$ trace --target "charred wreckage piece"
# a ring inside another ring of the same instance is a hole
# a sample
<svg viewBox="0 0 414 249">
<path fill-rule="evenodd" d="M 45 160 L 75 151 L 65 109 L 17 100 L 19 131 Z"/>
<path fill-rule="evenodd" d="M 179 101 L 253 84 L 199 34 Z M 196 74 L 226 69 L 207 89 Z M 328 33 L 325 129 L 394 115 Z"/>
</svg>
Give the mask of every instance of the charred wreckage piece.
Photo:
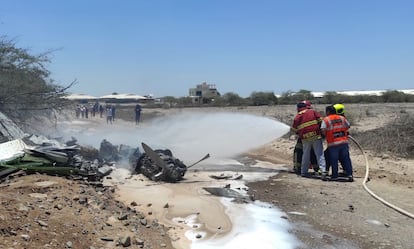
<svg viewBox="0 0 414 249">
<path fill-rule="evenodd" d="M 141 144 L 145 152 L 141 155 L 137 161 L 135 169 L 135 173 L 141 173 L 150 179 L 154 181 L 177 182 L 182 180 L 187 170 L 187 166 L 181 161 L 173 156 L 172 152 L 168 149 L 164 150 L 160 149 L 154 150 L 150 147 L 144 143 Z"/>
<path fill-rule="evenodd" d="M 159 149 L 153 150 L 151 147 L 144 143 L 141 144 L 145 153 L 142 154 L 137 161 L 135 168 L 135 173 L 141 173 L 150 179 L 154 181 L 162 181 L 174 183 L 182 180 L 187 170 L 187 169 L 208 158 L 210 155 L 208 154 L 198 161 L 189 166 L 187 166 L 180 160 L 174 157 L 170 149 Z"/>
<path fill-rule="evenodd" d="M 21 170 L 27 173 L 43 173 L 51 175 L 64 176 L 70 176 L 72 179 L 85 180 L 90 184 L 100 184 L 101 179 L 110 174 L 113 169 L 113 165 L 125 158 L 134 163 L 141 154 L 138 149 L 134 149 L 128 146 L 115 146 L 105 140 L 102 141 L 99 150 L 91 147 L 83 147 L 77 144 L 74 138 L 70 141 L 65 143 L 61 143 L 57 140 L 53 139 L 49 139 L 43 136 L 31 135 L 23 138 L 14 140 L 0 144 L 1 148 L 8 148 L 8 153 L 0 159 L 0 181 L 9 175 Z M 10 149 L 11 145 L 14 146 Z"/>
<path fill-rule="evenodd" d="M 33 173 L 43 173 L 51 175 L 78 177 L 87 179 L 89 181 L 96 181 L 109 174 L 112 170 L 106 162 L 97 160 L 90 161 L 85 159 L 82 155 L 82 148 L 78 145 L 73 145 L 59 144 L 57 141 L 48 139 L 44 137 L 35 136 L 31 136 L 22 139 L 24 146 L 22 153 L 10 160 L 5 160 L 0 163 L 0 172 L 3 172 L 0 177 L 4 177 L 10 174 L 20 170 L 30 174 Z M 42 143 L 38 144 L 39 140 Z"/>
</svg>

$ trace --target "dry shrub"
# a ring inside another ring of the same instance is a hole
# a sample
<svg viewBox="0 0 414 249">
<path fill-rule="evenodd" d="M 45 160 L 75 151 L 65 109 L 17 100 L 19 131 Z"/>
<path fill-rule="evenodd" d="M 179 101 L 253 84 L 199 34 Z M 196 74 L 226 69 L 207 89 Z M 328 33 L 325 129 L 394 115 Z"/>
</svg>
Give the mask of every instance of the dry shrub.
<svg viewBox="0 0 414 249">
<path fill-rule="evenodd" d="M 351 135 L 359 141 L 364 149 L 371 150 L 380 154 L 389 153 L 400 157 L 409 158 L 414 158 L 414 125 L 414 116 L 406 112 L 400 112 L 395 120 L 391 121 L 383 127 L 376 129 L 368 131 L 362 132 L 358 132 Z"/>
</svg>

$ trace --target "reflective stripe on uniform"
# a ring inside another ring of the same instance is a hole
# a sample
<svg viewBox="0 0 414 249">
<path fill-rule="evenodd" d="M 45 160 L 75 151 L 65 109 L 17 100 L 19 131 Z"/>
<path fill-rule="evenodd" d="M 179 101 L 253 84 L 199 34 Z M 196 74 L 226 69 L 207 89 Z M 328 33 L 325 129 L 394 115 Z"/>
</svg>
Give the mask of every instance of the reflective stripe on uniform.
<svg viewBox="0 0 414 249">
<path fill-rule="evenodd" d="M 318 123 L 318 121 L 316 120 L 312 120 L 301 124 L 298 126 L 298 130 L 299 130 L 312 125 L 317 125 Z"/>
<path fill-rule="evenodd" d="M 342 129 L 342 128 L 346 129 L 347 128 L 345 124 L 342 119 L 333 119 L 335 120 L 330 120 L 328 121 L 330 125 L 327 125 L 326 129 L 329 130 L 338 129 Z M 341 125 L 338 125 L 339 124 Z"/>
</svg>

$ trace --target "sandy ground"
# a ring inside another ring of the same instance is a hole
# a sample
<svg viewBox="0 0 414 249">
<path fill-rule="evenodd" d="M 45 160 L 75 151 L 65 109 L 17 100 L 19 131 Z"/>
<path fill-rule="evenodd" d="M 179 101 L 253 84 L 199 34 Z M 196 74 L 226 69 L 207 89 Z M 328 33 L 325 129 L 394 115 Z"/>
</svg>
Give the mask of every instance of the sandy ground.
<svg viewBox="0 0 414 249">
<path fill-rule="evenodd" d="M 113 195 L 116 190 L 109 187 L 93 186 L 77 180 L 70 180 L 62 177 L 36 174 L 32 175 L 25 175 L 19 172 L 0 184 L 0 248 L 8 249 L 51 248 L 114 248 L 119 247 L 142 248 L 173 248 L 166 228 L 152 219 L 147 215 L 130 209 L 115 199 Z"/>
<path fill-rule="evenodd" d="M 218 181 L 208 176 L 220 172 L 203 172 L 196 169 L 187 172 L 185 181 L 177 184 L 154 183 L 140 175 L 131 176 L 121 171 L 105 180 L 105 187 L 99 188 L 64 179 L 47 176 L 18 176 L 1 184 L 0 233 L 0 248 L 114 248 L 128 237 L 132 239 L 131 248 L 189 248 L 190 239 L 184 232 L 200 228 L 188 226 L 185 221 L 193 214 L 203 226 L 202 238 L 208 238 L 217 233 L 225 234 L 233 228 L 231 223 L 218 199 L 200 189 L 215 183 L 219 186 L 241 184 L 236 181 Z M 300 248 L 414 248 L 414 220 L 398 212 L 375 199 L 364 189 L 362 183 L 366 171 L 365 158 L 356 146 L 351 146 L 351 156 L 355 171 L 355 182 L 325 182 L 318 179 L 304 179 L 289 172 L 292 166 L 292 155 L 295 139 L 279 138 L 241 155 L 261 161 L 266 161 L 278 166 L 275 170 L 278 174 L 248 183 L 248 194 L 259 200 L 271 203 L 285 212 L 284 218 L 292 224 L 290 231 L 302 241 Z M 367 184 L 375 193 L 401 208 L 413 212 L 414 208 L 414 162 L 389 155 L 378 155 L 366 150 L 370 166 L 370 180 Z M 354 129 L 367 130 L 379 127 L 394 117 L 397 107 L 384 105 L 381 115 L 369 116 L 365 105 L 349 105 L 348 110 L 354 115 Z M 274 107 L 226 108 L 226 111 L 247 113 L 277 119 L 288 124 L 295 114 L 295 107 L 287 106 Z M 183 109 L 144 109 L 142 117 L 145 124 L 146 118 L 184 112 Z M 35 182 L 54 181 L 49 187 L 32 187 Z M 213 112 L 223 111 L 223 108 L 208 108 L 201 111 Z M 402 107 L 414 112 L 414 105 L 409 104 Z M 240 172 L 221 172 L 228 174 L 237 174 Z M 33 197 L 33 193 L 45 195 Z M 322 105 L 314 108 L 323 109 Z"/>
</svg>

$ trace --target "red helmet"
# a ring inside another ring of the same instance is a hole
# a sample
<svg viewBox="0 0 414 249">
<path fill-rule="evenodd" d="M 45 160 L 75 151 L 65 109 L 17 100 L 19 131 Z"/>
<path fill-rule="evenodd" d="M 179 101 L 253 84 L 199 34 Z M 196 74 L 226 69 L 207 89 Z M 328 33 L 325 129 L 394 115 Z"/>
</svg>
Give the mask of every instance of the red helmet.
<svg viewBox="0 0 414 249">
<path fill-rule="evenodd" d="M 311 107 L 311 102 L 307 100 L 302 100 L 304 101 L 299 101 L 301 102 L 297 103 L 297 107 L 298 111 L 300 111 L 304 109 L 310 109 Z"/>
<path fill-rule="evenodd" d="M 311 106 L 311 102 L 307 100 L 306 100 L 301 101 L 305 104 L 307 108 L 310 108 Z"/>
</svg>

